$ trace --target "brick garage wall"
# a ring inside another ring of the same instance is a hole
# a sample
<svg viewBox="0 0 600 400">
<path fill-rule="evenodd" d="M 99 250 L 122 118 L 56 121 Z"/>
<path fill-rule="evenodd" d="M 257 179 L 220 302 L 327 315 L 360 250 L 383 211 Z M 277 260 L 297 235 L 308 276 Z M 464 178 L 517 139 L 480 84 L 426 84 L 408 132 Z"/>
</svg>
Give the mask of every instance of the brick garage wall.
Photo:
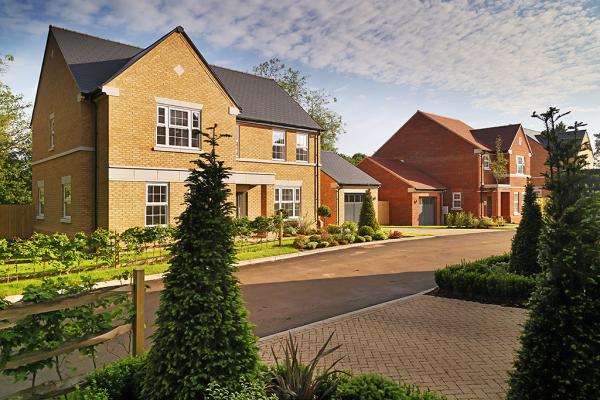
<svg viewBox="0 0 600 400">
<path fill-rule="evenodd" d="M 381 167 L 368 158 L 365 158 L 357 167 L 367 173 L 381 183 L 381 187 L 378 190 L 378 200 L 389 201 L 389 223 L 392 225 L 412 225 L 413 216 L 412 194 L 408 192 L 409 186 L 402 180 Z"/>
<path fill-rule="evenodd" d="M 337 184 L 335 180 L 321 170 L 320 177 L 320 188 L 321 204 L 326 205 L 331 209 L 331 217 L 321 217 L 325 225 L 338 223 L 337 201 L 338 197 L 337 188 Z"/>
</svg>

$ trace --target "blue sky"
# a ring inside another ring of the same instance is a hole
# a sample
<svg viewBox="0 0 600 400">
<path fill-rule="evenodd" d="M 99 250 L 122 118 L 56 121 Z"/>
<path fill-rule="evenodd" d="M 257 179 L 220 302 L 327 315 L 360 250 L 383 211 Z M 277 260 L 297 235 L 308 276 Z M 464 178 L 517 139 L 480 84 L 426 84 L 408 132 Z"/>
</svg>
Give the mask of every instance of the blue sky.
<svg viewBox="0 0 600 400">
<path fill-rule="evenodd" d="M 237 0 L 152 0 L 144 2 L 117 0 L 98 1 L 56 0 L 50 2 L 0 0 L 0 54 L 12 54 L 16 60 L 0 79 L 33 102 L 49 24 L 141 46 L 150 44 L 175 26 L 182 25 L 210 63 L 246 71 L 262 61 L 274 56 L 309 75 L 311 86 L 324 89 L 339 100 L 331 107 L 341 114 L 346 124 L 346 132 L 338 141 L 339 150 L 346 153 L 363 152 L 372 153 L 418 109 L 460 119 L 476 128 L 519 122 L 535 130 L 542 127 L 530 117 L 532 110 L 542 111 L 551 105 L 573 112 L 566 122 L 585 121 L 591 134 L 600 132 L 600 1 L 468 0 L 445 1 L 437 0 L 384 0 L 369 2 L 358 0 L 297 0 L 293 1 Z"/>
</svg>

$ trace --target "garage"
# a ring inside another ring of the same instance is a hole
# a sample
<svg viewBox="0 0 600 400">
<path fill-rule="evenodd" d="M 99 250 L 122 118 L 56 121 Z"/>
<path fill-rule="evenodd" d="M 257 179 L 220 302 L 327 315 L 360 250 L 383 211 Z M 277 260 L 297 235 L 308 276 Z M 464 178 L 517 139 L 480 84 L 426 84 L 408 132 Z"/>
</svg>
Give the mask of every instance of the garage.
<svg viewBox="0 0 600 400">
<path fill-rule="evenodd" d="M 364 191 L 363 193 L 344 193 L 344 216 L 345 221 L 351 221 L 358 222 L 362 205 L 365 195 Z"/>
</svg>

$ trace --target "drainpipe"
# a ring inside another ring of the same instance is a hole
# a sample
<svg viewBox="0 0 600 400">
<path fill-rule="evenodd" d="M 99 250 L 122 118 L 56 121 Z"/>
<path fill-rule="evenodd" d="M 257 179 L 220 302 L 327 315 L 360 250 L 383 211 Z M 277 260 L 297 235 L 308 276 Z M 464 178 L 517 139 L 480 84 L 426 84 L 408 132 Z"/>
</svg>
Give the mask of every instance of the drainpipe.
<svg viewBox="0 0 600 400">
<path fill-rule="evenodd" d="M 94 157 L 93 180 L 93 202 L 94 204 L 93 209 L 92 228 L 92 232 L 98 229 L 98 218 L 97 214 L 98 206 L 97 190 L 98 182 L 97 174 L 98 164 L 98 145 L 97 122 L 97 104 L 93 96 L 90 96 L 90 103 L 92 107 L 92 130 L 94 146 Z"/>
<path fill-rule="evenodd" d="M 339 208 L 340 202 L 339 195 L 340 187 L 338 184 L 336 187 L 336 225 L 339 225 L 340 223 L 339 215 L 340 207 Z"/>
</svg>

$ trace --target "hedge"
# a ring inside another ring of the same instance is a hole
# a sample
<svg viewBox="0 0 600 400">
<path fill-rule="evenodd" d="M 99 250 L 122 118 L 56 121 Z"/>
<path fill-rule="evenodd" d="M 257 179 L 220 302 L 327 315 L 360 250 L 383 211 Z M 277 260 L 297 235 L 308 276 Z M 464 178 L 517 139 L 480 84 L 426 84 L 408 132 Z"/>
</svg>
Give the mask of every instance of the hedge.
<svg viewBox="0 0 600 400">
<path fill-rule="evenodd" d="M 448 266 L 435 272 L 435 279 L 441 294 L 450 296 L 496 303 L 522 306 L 529 298 L 537 285 L 538 277 L 530 277 L 508 272 L 509 258 L 508 254 L 500 256 L 493 256 L 485 259 Z"/>
</svg>

